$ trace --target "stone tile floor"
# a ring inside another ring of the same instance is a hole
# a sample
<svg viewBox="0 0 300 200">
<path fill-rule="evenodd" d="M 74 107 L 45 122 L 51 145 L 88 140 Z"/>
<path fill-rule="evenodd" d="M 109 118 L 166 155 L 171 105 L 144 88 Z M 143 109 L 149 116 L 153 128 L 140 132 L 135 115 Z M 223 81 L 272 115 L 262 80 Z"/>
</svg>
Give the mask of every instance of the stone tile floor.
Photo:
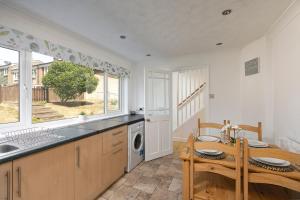
<svg viewBox="0 0 300 200">
<path fill-rule="evenodd" d="M 177 153 L 173 154 L 154 160 L 148 162 L 144 162 L 139 165 L 129 173 L 126 174 L 113 185 L 104 193 L 97 200 L 182 200 L 182 163 L 179 159 Z"/>
</svg>

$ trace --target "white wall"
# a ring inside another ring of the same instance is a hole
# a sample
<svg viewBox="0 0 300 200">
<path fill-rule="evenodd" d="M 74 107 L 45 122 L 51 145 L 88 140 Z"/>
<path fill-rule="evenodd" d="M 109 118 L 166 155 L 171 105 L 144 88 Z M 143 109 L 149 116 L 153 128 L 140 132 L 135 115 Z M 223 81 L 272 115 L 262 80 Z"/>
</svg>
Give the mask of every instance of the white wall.
<svg viewBox="0 0 300 200">
<path fill-rule="evenodd" d="M 258 121 L 262 122 L 263 126 L 263 139 L 270 142 L 274 142 L 273 132 L 272 103 L 273 102 L 272 91 L 271 67 L 268 63 L 267 54 L 267 41 L 265 36 L 259 39 L 254 41 L 243 48 L 241 52 L 241 65 L 240 63 L 241 71 L 241 122 L 246 124 L 257 125 Z M 259 57 L 260 61 L 260 72 L 257 74 L 249 76 L 245 76 L 245 62 L 257 57 Z"/>
<path fill-rule="evenodd" d="M 243 48 L 241 52 L 241 111 L 242 121 L 251 122 L 253 123 L 258 120 L 262 121 L 264 125 L 263 136 L 266 140 L 274 141 L 283 148 L 294 151 L 300 152 L 300 135 L 298 127 L 300 119 L 300 55 L 300 1 L 295 1 L 269 30 L 263 37 L 251 43 Z M 261 61 L 261 73 L 253 76 L 245 77 L 243 73 L 244 62 L 255 57 L 260 57 Z"/>
<path fill-rule="evenodd" d="M 190 55 L 171 59 L 161 60 L 156 60 L 153 57 L 152 60 L 137 64 L 134 72 L 140 76 L 136 78 L 136 86 L 134 89 L 136 92 L 137 101 L 135 107 L 141 106 L 144 107 L 144 102 L 141 96 L 144 94 L 144 79 L 141 75 L 145 67 L 164 68 L 169 68 L 173 70 L 181 68 L 192 67 L 199 67 L 203 66 L 205 67 L 209 66 L 210 75 L 209 80 L 209 92 L 215 94 L 215 99 L 210 99 L 209 119 L 207 120 L 218 122 L 223 122 L 224 119 L 229 119 L 235 121 L 239 121 L 240 117 L 240 69 L 239 67 L 240 49 L 234 49 L 225 51 L 221 50 L 217 52 L 210 52 L 205 54 L 195 55 Z"/>
<path fill-rule="evenodd" d="M 300 119 L 300 44 L 300 1 L 296 1 L 281 18 L 275 26 L 273 26 L 268 35 L 270 46 L 269 50 L 271 54 L 270 58 L 273 72 L 274 102 L 274 132 L 276 141 L 282 146 L 289 149 L 300 152 L 300 130 L 298 126 Z"/>
</svg>

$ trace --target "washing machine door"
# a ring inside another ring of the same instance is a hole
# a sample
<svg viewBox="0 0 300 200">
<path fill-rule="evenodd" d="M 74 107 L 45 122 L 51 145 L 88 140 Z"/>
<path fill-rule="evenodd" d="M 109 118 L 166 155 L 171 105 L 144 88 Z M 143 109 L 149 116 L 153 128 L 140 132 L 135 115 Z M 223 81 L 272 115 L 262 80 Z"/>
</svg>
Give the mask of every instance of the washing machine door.
<svg viewBox="0 0 300 200">
<path fill-rule="evenodd" d="M 132 149 L 134 152 L 138 152 L 143 148 L 144 140 L 142 132 L 137 132 L 134 136 L 132 142 Z"/>
</svg>

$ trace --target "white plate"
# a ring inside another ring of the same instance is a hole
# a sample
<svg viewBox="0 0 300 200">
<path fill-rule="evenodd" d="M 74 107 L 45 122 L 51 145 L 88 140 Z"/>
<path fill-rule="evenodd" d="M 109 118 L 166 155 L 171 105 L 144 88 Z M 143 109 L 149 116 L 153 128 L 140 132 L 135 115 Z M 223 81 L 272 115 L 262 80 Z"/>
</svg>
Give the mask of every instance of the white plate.
<svg viewBox="0 0 300 200">
<path fill-rule="evenodd" d="M 220 155 L 224 152 L 212 149 L 197 149 L 196 151 L 199 153 L 209 155 L 218 156 L 216 155 Z"/>
<path fill-rule="evenodd" d="M 220 139 L 216 137 L 212 136 L 204 135 L 202 135 L 198 137 L 199 142 L 200 141 L 207 142 L 220 142 Z"/>
<path fill-rule="evenodd" d="M 264 164 L 266 164 L 274 166 L 285 167 L 290 166 L 290 162 L 285 160 L 275 158 L 261 157 L 255 157 L 251 158 L 254 159 L 254 160 Z"/>
<path fill-rule="evenodd" d="M 248 144 L 250 147 L 261 148 L 265 148 L 269 146 L 267 143 L 261 141 L 255 140 L 247 140 L 249 141 Z"/>
</svg>

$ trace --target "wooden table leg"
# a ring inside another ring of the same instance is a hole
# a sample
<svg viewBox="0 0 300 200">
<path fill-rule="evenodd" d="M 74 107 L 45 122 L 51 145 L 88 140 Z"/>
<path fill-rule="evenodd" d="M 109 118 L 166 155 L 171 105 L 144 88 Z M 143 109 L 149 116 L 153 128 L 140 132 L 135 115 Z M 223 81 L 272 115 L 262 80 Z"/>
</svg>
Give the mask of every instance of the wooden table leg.
<svg viewBox="0 0 300 200">
<path fill-rule="evenodd" d="M 189 186 L 190 180 L 189 182 L 190 170 L 190 165 L 189 167 L 190 163 L 189 160 L 184 160 L 183 165 L 183 200 L 189 200 Z"/>
</svg>

